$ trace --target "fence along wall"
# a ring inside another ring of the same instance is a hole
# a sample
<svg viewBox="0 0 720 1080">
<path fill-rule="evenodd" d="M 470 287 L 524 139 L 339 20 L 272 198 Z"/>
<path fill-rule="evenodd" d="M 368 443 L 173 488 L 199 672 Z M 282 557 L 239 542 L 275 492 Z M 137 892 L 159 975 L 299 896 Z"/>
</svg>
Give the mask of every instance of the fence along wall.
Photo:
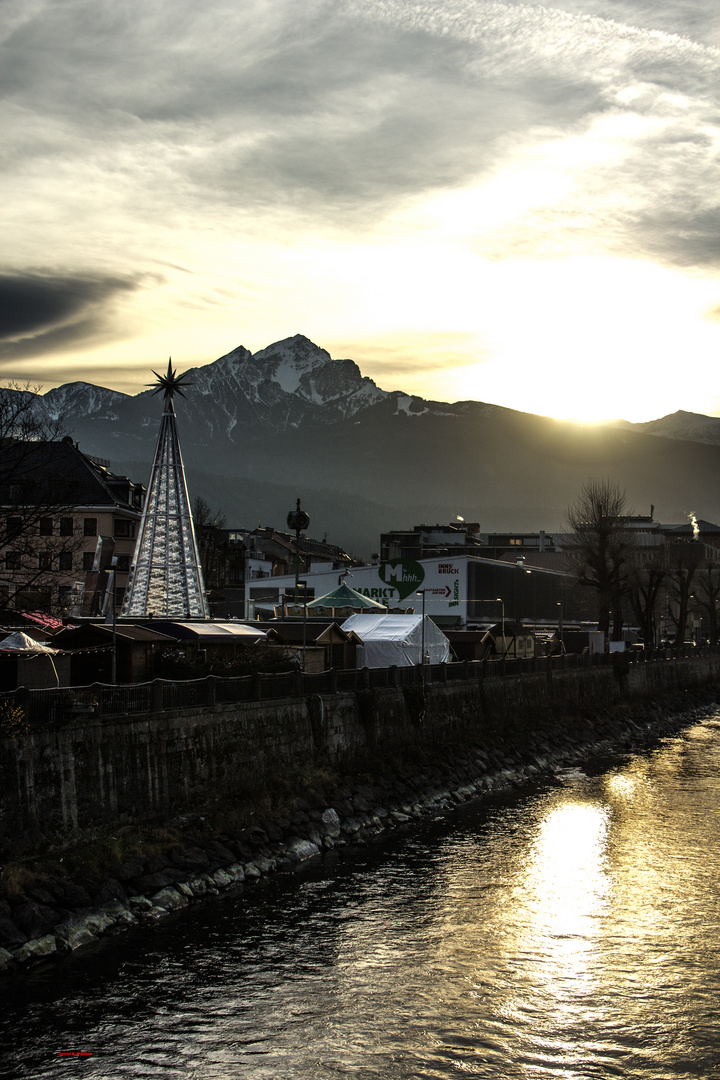
<svg viewBox="0 0 720 1080">
<path fill-rule="evenodd" d="M 413 748 L 487 741 L 494 744 L 505 728 L 526 725 L 539 729 L 558 715 L 586 717 L 599 708 L 611 708 L 629 695 L 667 692 L 720 681 L 720 655 L 632 666 L 619 674 L 610 666 L 559 672 L 423 686 L 387 687 L 264 702 L 244 702 L 148 715 L 57 721 L 34 727 L 21 740 L 0 742 L 0 839 L 4 848 L 17 852 L 34 849 L 39 839 L 88 829 L 101 824 L 134 822 L 200 808 L 226 799 L 250 799 L 279 777 L 290 778 L 309 766 L 365 764 Z"/>
</svg>

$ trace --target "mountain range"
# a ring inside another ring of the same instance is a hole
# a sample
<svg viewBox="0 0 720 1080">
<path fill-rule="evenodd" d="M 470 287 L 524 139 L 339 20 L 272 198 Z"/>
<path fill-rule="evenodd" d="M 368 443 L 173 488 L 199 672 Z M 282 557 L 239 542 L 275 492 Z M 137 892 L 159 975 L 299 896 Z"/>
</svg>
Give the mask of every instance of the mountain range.
<svg viewBox="0 0 720 1080">
<path fill-rule="evenodd" d="M 300 497 L 312 521 L 307 532 L 365 557 L 378 548 L 380 532 L 465 518 L 489 532 L 560 530 L 565 512 L 589 477 L 617 480 L 636 513 L 649 513 L 653 503 L 656 521 L 683 523 L 692 512 L 707 520 L 720 521 L 720 418 L 681 412 L 644 424 L 580 425 L 475 401 L 438 402 L 399 392 L 384 392 L 349 359 L 332 359 L 327 352 L 299 334 L 253 354 L 240 346 L 212 363 L 187 371 L 187 398 L 174 398 L 190 496 L 202 495 L 213 509 L 222 509 L 231 527 L 248 528 L 261 524 L 284 528 L 286 516 Z M 50 422 L 58 419 L 85 452 L 110 460 L 113 470 L 145 482 L 149 472 L 163 404 L 151 389 L 132 396 L 80 381 L 52 389 L 35 400 L 39 417 Z"/>
</svg>

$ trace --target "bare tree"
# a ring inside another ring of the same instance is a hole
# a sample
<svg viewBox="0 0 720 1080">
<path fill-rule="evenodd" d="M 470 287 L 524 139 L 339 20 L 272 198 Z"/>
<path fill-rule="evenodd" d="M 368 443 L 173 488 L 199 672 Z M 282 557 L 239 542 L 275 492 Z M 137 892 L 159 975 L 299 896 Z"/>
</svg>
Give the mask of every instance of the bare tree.
<svg viewBox="0 0 720 1080">
<path fill-rule="evenodd" d="M 614 640 L 622 640 L 623 610 L 623 599 L 628 590 L 628 559 L 633 546 L 633 538 L 627 527 L 628 510 L 625 494 L 614 481 L 591 479 L 584 484 L 577 500 L 567 510 L 564 529 L 568 532 L 566 554 L 574 570 L 578 583 L 595 589 L 597 594 L 598 628 L 609 636 L 612 619 L 612 635 Z"/>
<path fill-rule="evenodd" d="M 706 547 L 707 557 L 704 564 L 698 571 L 694 590 L 696 603 L 702 613 L 704 625 L 710 645 L 717 645 L 719 638 L 720 606 L 720 553 Z"/>
<path fill-rule="evenodd" d="M 647 548 L 629 549 L 627 571 L 628 597 L 646 646 L 651 647 L 656 644 L 656 613 L 662 593 L 662 587 L 666 580 L 669 572 L 669 566 L 665 544 Z"/>
<path fill-rule="evenodd" d="M 192 514 L 206 589 L 222 588 L 225 584 L 226 555 L 224 531 L 227 525 L 227 518 L 222 510 L 218 509 L 213 512 L 205 499 L 198 495 L 192 502 Z"/>
<path fill-rule="evenodd" d="M 695 578 L 705 559 L 705 545 L 695 539 L 674 544 L 668 548 L 669 570 L 668 578 L 669 616 L 675 624 L 675 645 L 679 646 L 683 644 L 686 632 L 688 613 Z"/>
</svg>

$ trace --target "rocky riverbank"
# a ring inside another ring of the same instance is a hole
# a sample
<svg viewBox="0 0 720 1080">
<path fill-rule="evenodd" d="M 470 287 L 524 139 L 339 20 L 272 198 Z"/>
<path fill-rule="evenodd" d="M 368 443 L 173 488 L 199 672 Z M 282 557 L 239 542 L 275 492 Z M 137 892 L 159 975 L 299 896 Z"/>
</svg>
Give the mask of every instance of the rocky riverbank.
<svg viewBox="0 0 720 1080">
<path fill-rule="evenodd" d="M 146 920 L 155 920 L 231 888 L 240 890 L 277 871 L 287 870 L 338 846 L 366 843 L 384 832 L 406 826 L 430 813 L 446 812 L 465 801 L 551 778 L 558 769 L 611 759 L 618 754 L 639 751 L 720 707 L 720 689 L 704 688 L 598 715 L 556 721 L 551 727 L 535 731 L 529 721 L 486 734 L 482 744 L 460 748 L 446 748 L 429 763 L 378 768 L 371 773 L 327 783 L 327 790 L 299 793 L 291 813 L 262 820 L 231 835 L 225 833 L 158 854 L 134 855 L 98 873 L 75 872 L 72 876 L 47 876 L 22 893 L 8 892 L 0 902 L 0 971 L 11 971 L 29 963 L 56 958 L 107 935 L 118 934 Z"/>
</svg>

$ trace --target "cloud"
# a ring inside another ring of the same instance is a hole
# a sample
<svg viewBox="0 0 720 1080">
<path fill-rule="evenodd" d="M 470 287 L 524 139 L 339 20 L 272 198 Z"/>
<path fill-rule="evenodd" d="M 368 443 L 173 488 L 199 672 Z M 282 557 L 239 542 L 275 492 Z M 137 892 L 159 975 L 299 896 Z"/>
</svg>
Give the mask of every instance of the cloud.
<svg viewBox="0 0 720 1080">
<path fill-rule="evenodd" d="M 21 358 L 61 350 L 98 335 L 108 323 L 113 301 L 118 295 L 137 289 L 140 283 L 139 278 L 129 278 L 57 276 L 35 274 L 13 275 L 0 275 L 0 357 Z"/>
<path fill-rule="evenodd" d="M 702 276 L 717 262 L 716 171 L 711 140 L 718 52 L 712 48 L 714 14 L 702 0 L 560 0 L 549 7 L 504 0 L 212 0 L 123 0 L 5 0 L 0 85 L 6 99 L 3 234 L 8 280 L 21 282 L 2 354 L 7 357 L 87 349 L 111 335 L 134 339 L 122 362 L 164 352 L 166 337 L 182 334 L 183 348 L 199 359 L 225 333 L 272 338 L 282 326 L 371 347 L 377 372 L 423 373 L 452 363 L 458 370 L 483 352 L 488 315 L 475 300 L 490 264 L 611 256 L 674 267 Z M 448 352 L 427 342 L 458 331 L 469 334 Z M 140 284 L 149 267 L 163 274 L 163 288 L 151 293 Z M 67 276 L 34 273 L 48 264 L 48 250 Z M 118 366 L 108 347 L 103 362 Z"/>
<path fill-rule="evenodd" d="M 60 158 L 59 187 L 102 173 L 120 204 L 133 198 L 136 214 L 152 220 L 165 199 L 165 215 L 228 213 L 237 222 L 254 209 L 349 228 L 386 212 L 399 200 L 442 187 L 464 185 L 502 165 L 507 145 L 555 139 L 564 131 L 583 139 L 599 115 L 616 107 L 618 94 L 641 82 L 699 98 L 712 97 L 713 60 L 692 42 L 566 11 L 493 2 L 395 3 L 382 2 L 233 5 L 217 0 L 203 8 L 188 2 L 117 5 L 77 2 L 46 6 L 11 35 L 4 82 L 26 123 L 16 122 L 10 160 Z M 692 141 L 705 117 L 688 113 L 685 134 Z M 84 162 L 86 178 L 66 167 L 75 155 Z M 615 189 L 623 185 L 625 161 L 609 178 Z M 653 169 L 648 153 L 641 157 L 648 173 Z"/>
</svg>

